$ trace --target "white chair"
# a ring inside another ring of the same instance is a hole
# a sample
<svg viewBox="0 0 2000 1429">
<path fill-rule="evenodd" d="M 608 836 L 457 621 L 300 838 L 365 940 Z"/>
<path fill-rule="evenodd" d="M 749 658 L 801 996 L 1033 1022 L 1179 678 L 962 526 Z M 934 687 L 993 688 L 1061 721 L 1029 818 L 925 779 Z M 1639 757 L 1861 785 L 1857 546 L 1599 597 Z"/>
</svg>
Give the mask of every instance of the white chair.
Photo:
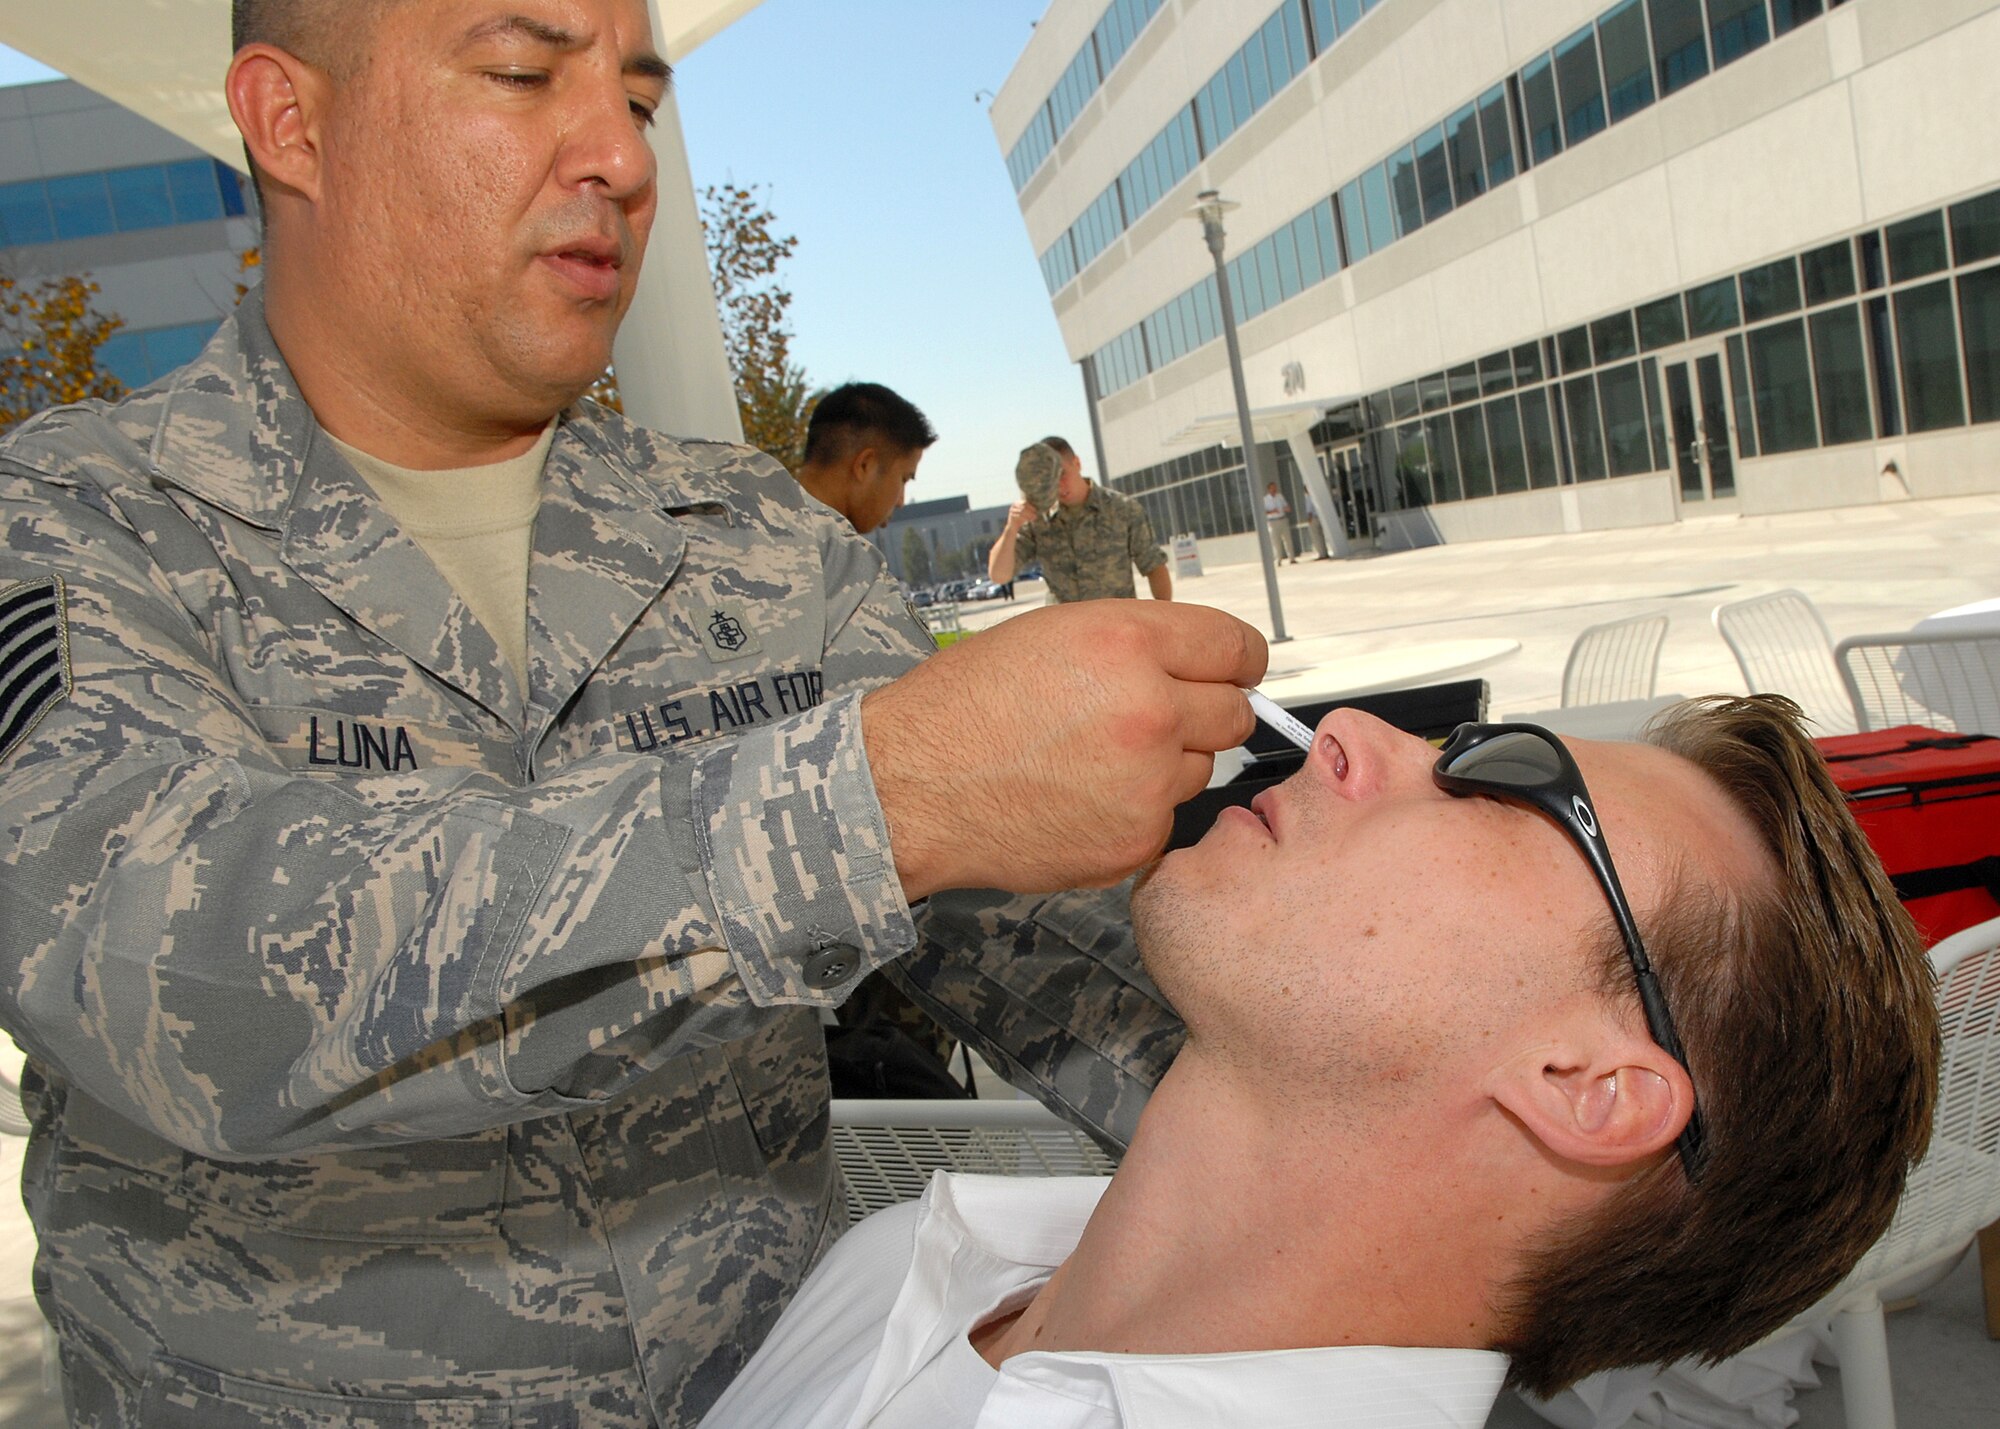
<svg viewBox="0 0 2000 1429">
<path fill-rule="evenodd" d="M 1855 636 L 1839 642 L 1835 658 L 1862 729 L 1878 729 L 1903 724 L 1919 724 L 1958 732 L 2000 735 L 2000 634 L 1913 631 L 1899 634 Z"/>
<path fill-rule="evenodd" d="M 1762 596 L 1715 606 L 1711 619 L 1738 662 L 1750 693 L 1782 693 L 1797 702 L 1823 735 L 1855 732 L 1858 720 L 1833 659 L 1833 643 L 1826 626 L 1809 597 L 1794 589 L 1784 589 Z"/>
<path fill-rule="evenodd" d="M 1647 700 L 1654 694 L 1660 654 L 1668 628 L 1668 616 L 1662 612 L 1591 626 L 1579 634 L 1571 649 L 1564 672 L 1561 705 L 1567 707 Z"/>
<path fill-rule="evenodd" d="M 836 1099 L 832 1104 L 832 1141 L 846 1184 L 850 1218 L 856 1220 L 872 1212 L 922 1195 L 936 1169 L 995 1175 L 1110 1175 L 1118 1163 L 1088 1136 L 1033 1100 L 912 1100 Z"/>
<path fill-rule="evenodd" d="M 1943 1034 L 1943 1061 L 1930 1150 L 1911 1175 L 1892 1225 L 1838 1288 L 1794 1323 L 1809 1324 L 1830 1317 L 1839 1358 L 1845 1423 L 1858 1429 L 1895 1429 L 1883 1302 L 1911 1295 L 1945 1277 L 1986 1226 L 2000 1219 L 2000 918 L 1946 938 L 1932 949 Z"/>
</svg>

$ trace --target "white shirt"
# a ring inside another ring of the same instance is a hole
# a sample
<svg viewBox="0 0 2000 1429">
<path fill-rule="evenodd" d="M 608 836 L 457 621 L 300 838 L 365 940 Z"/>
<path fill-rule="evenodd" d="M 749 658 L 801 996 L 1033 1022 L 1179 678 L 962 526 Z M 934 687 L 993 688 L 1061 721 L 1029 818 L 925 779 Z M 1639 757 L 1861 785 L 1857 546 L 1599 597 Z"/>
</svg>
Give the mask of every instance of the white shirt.
<svg viewBox="0 0 2000 1429">
<path fill-rule="evenodd" d="M 1486 1351 L 1359 1347 L 1189 1355 L 1030 1352 L 1009 1357 L 996 1372 L 970 1347 L 968 1331 L 996 1311 L 1024 1303 L 1073 1249 L 1108 1179 L 965 1176 L 938 1172 L 924 1198 L 875 1214 L 842 1239 L 812 1275 L 757 1354 L 703 1422 L 704 1429 L 1192 1429 L 1237 1425 L 1252 1429 L 1481 1429 L 1505 1376 L 1506 1358 Z"/>
<path fill-rule="evenodd" d="M 1268 518 L 1275 520 L 1290 513 L 1288 505 L 1282 496 L 1276 493 L 1266 493 L 1263 499 L 1265 512 Z"/>
</svg>

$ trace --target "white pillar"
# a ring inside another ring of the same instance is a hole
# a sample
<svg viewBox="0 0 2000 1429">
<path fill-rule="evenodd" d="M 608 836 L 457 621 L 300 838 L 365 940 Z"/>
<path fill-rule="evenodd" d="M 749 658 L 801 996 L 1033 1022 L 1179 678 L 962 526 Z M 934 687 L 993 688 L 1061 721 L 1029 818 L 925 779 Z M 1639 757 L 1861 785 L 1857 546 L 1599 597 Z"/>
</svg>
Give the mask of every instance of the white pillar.
<svg viewBox="0 0 2000 1429">
<path fill-rule="evenodd" d="M 1330 554 L 1335 558 L 1346 559 L 1352 554 L 1342 514 L 1332 495 L 1308 431 L 1293 431 L 1288 438 L 1289 449 L 1319 520 L 1320 528 Z"/>
<path fill-rule="evenodd" d="M 656 112 L 651 138 L 658 162 L 658 208 L 638 288 L 615 342 L 614 363 L 625 411 L 638 424 L 676 436 L 742 442 L 743 436 L 709 272 L 706 250 L 676 102 L 670 90 Z M 654 0 L 656 29 L 665 32 L 657 11 L 661 0 Z"/>
</svg>

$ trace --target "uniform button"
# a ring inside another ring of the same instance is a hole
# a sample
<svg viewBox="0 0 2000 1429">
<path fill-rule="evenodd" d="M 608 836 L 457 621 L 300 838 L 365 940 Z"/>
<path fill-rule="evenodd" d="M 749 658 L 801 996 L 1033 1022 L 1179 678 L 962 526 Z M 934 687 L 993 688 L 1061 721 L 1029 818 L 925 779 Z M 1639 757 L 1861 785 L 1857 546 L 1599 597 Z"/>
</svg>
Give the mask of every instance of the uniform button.
<svg viewBox="0 0 2000 1429">
<path fill-rule="evenodd" d="M 858 968 L 860 959 L 858 950 L 850 944 L 835 943 L 818 950 L 806 960 L 803 969 L 804 979 L 809 986 L 822 989 L 836 986 L 851 977 Z"/>
</svg>

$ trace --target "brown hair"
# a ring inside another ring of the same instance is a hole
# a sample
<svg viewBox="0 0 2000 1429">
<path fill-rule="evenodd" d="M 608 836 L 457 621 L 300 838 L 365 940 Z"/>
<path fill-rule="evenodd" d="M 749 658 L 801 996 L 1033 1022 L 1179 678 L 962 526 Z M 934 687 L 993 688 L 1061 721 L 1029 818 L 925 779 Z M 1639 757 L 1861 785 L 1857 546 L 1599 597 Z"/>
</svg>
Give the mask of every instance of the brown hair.
<svg viewBox="0 0 2000 1429">
<path fill-rule="evenodd" d="M 1600 1369 L 1697 1357 L 1711 1362 L 1750 1346 L 1833 1288 L 1889 1225 L 1909 1169 L 1928 1145 L 1940 1054 L 1933 979 L 1921 938 L 1802 727 L 1798 706 L 1778 695 L 1693 700 L 1666 712 L 1647 739 L 1703 768 L 1750 819 L 1779 868 L 1778 886 L 1739 897 L 1692 885 L 1685 877 L 1644 936 L 1683 1040 L 1709 1142 L 1705 1174 L 1692 1186 L 1670 1150 L 1530 1257 L 1503 1305 L 1511 1383 L 1544 1396 Z M 1615 932 L 1601 954 L 1606 994 L 1636 1005 L 1628 961 Z"/>
</svg>

